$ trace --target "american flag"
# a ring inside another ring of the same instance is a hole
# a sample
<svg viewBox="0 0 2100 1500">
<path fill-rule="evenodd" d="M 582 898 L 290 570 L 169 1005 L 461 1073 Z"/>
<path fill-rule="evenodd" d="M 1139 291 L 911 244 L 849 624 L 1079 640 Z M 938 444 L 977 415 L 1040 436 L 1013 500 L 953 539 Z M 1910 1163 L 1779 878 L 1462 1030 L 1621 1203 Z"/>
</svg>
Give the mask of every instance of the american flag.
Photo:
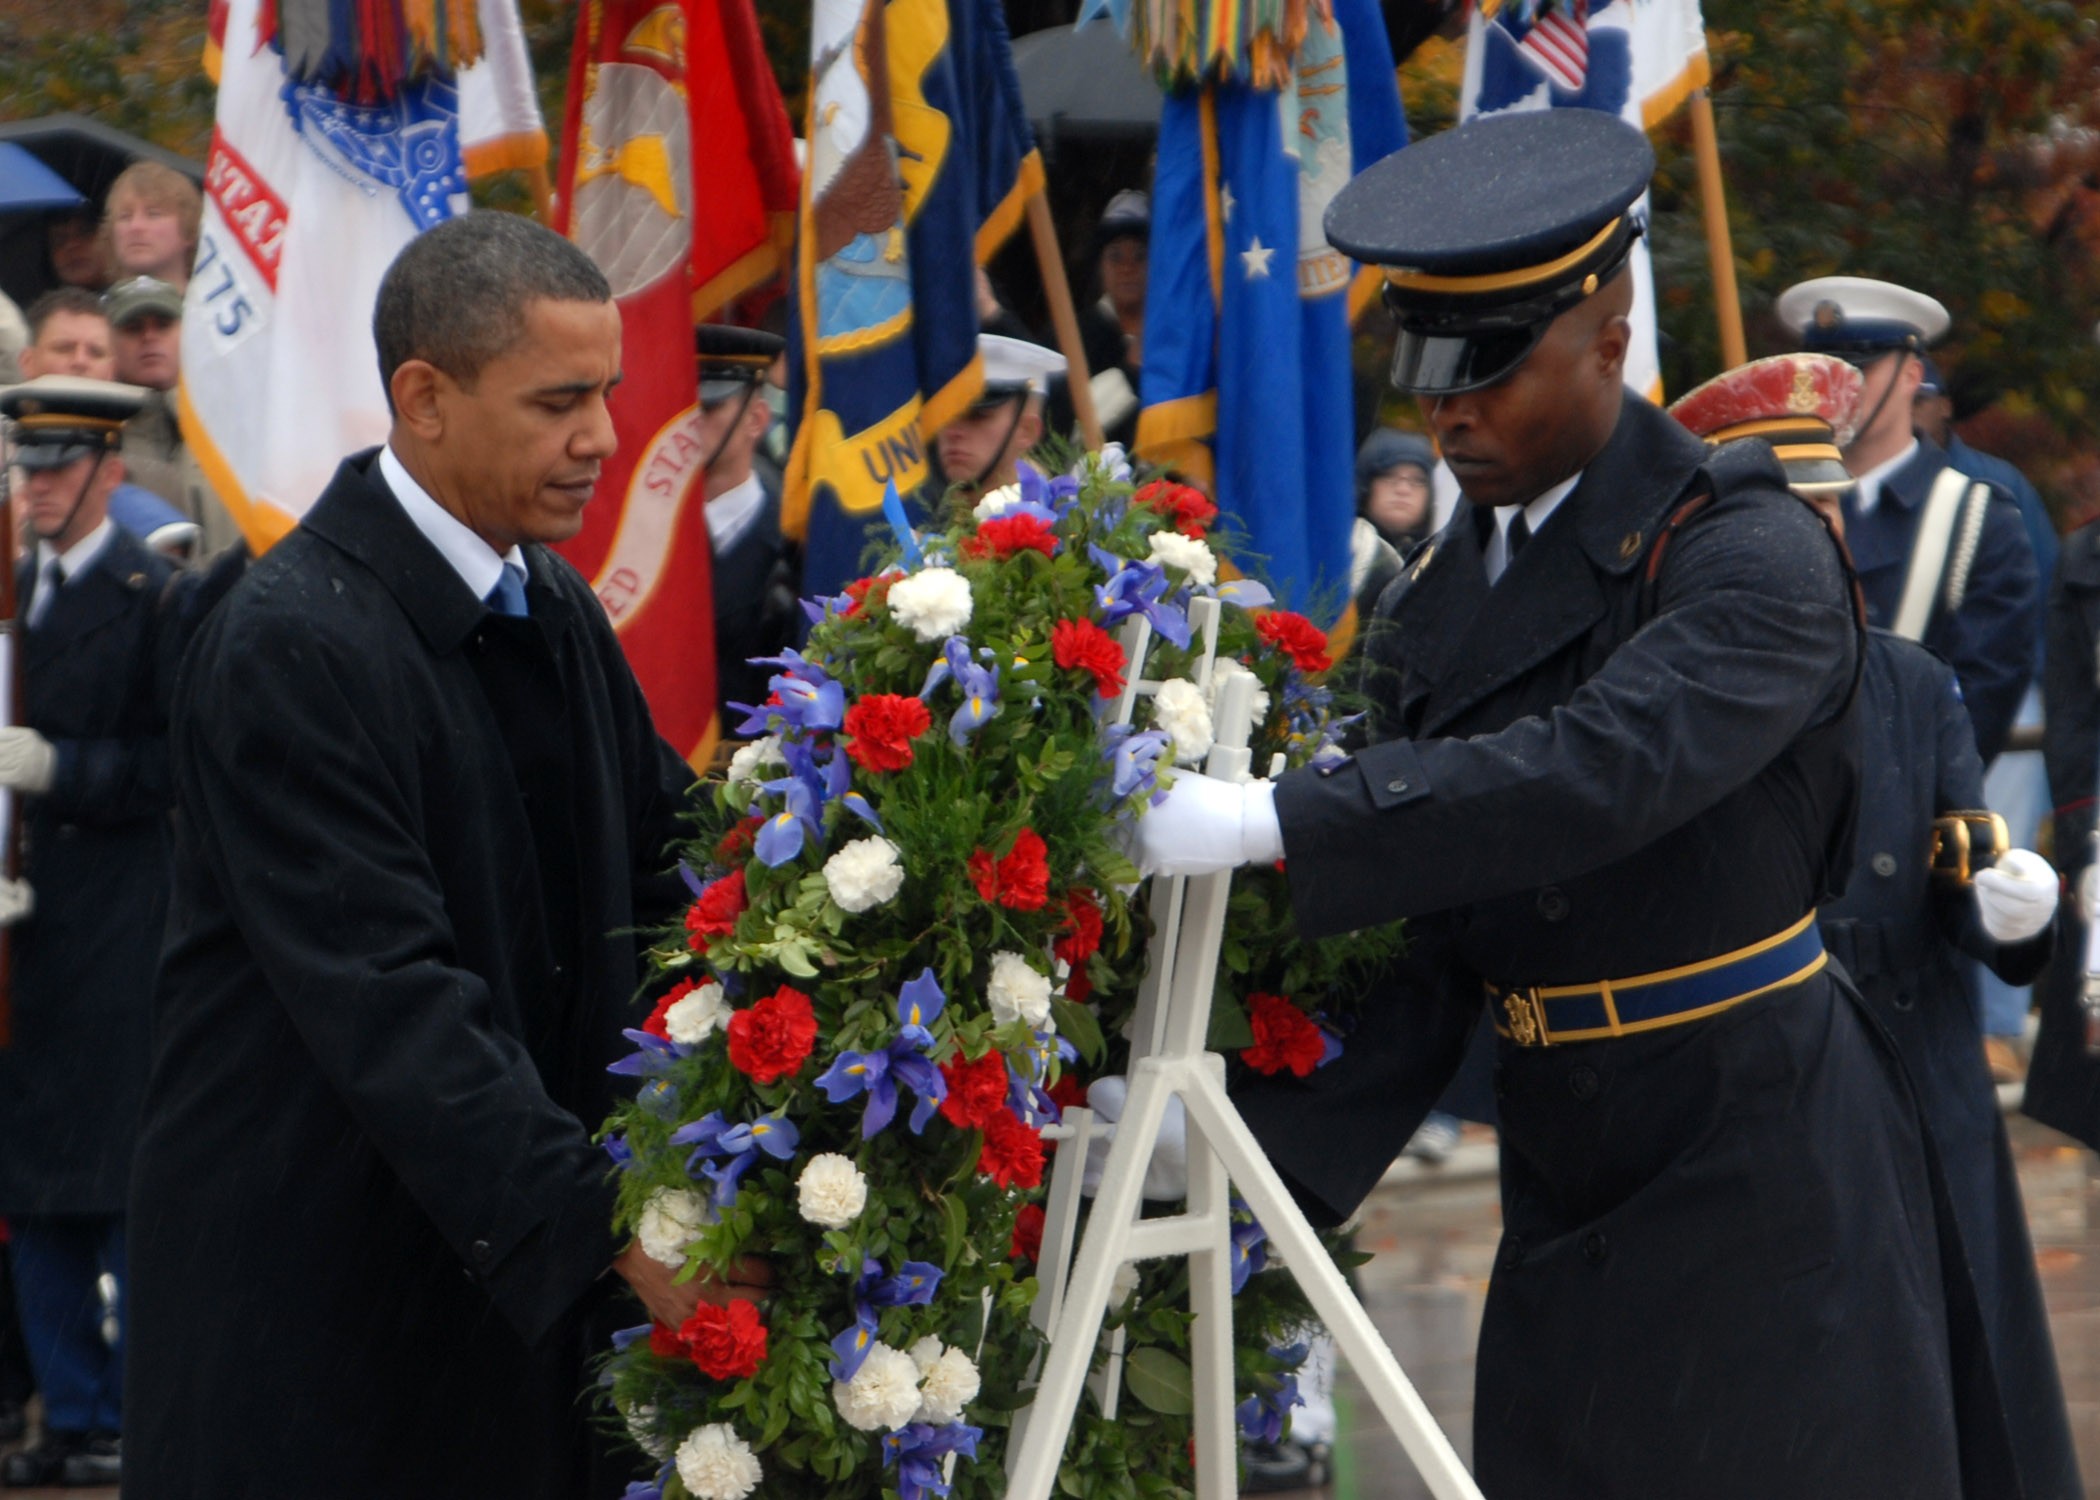
<svg viewBox="0 0 2100 1500">
<path fill-rule="evenodd" d="M 1515 39 L 1519 49 L 1559 87 L 1579 92 L 1585 83 L 1588 63 L 1587 0 L 1534 0 L 1510 5 L 1499 18 Z"/>
</svg>

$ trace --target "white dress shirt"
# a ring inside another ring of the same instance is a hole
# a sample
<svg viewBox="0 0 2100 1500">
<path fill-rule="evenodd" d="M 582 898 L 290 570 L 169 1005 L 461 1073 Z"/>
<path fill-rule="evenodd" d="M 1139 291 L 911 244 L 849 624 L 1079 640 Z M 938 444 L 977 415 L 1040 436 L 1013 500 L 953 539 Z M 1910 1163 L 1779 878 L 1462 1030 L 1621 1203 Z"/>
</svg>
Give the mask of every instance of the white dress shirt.
<svg viewBox="0 0 2100 1500">
<path fill-rule="evenodd" d="M 27 624 L 33 627 L 40 624 L 55 600 L 55 591 L 47 588 L 49 567 L 54 560 L 58 563 L 62 580 L 68 584 L 90 565 L 114 534 L 114 524 L 106 518 L 64 553 L 57 552 L 48 541 L 39 539 L 36 549 L 36 577 Z"/>
<path fill-rule="evenodd" d="M 713 551 L 718 556 L 732 548 L 749 529 L 761 511 L 766 497 L 756 473 L 705 503 L 705 516 Z"/>
<path fill-rule="evenodd" d="M 416 528 L 434 546 L 477 599 L 486 600 L 507 565 L 515 570 L 521 581 L 528 577 L 521 549 L 515 545 L 505 554 L 499 554 L 483 539 L 434 500 L 407 471 L 389 445 L 381 450 L 378 464 L 382 477 Z"/>
<path fill-rule="evenodd" d="M 1898 453 L 1861 476 L 1856 480 L 1855 507 L 1857 514 L 1866 515 L 1876 507 L 1881 489 L 1887 477 L 1908 462 L 1917 453 L 1919 445 L 1914 435 L 1909 443 Z"/>
<path fill-rule="evenodd" d="M 1483 559 L 1488 580 L 1491 585 L 1497 581 L 1509 564 L 1508 531 L 1520 509 L 1534 540 L 1550 517 L 1581 480 L 1579 472 L 1575 475 L 1541 494 L 1522 506 L 1503 506 L 1494 508 L 1495 529 L 1484 550 Z"/>
</svg>

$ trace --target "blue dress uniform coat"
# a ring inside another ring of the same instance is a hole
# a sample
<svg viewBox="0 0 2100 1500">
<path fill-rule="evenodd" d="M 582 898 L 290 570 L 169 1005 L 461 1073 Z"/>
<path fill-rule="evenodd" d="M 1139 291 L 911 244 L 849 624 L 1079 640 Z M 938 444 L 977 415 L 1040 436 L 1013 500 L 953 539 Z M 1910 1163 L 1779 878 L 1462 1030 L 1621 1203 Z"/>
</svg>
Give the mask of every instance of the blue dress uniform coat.
<svg viewBox="0 0 2100 1500">
<path fill-rule="evenodd" d="M 603 612 L 578 574 L 542 547 L 527 547 L 529 618 L 502 618 L 475 599 L 388 492 L 369 453 L 347 461 L 302 526 L 257 563 L 202 624 L 177 684 L 170 748 L 179 805 L 176 890 L 131 1207 L 132 1279 L 125 1466 L 128 1500 L 234 1500 L 238 1497 L 565 1500 L 591 1492 L 582 1469 L 586 1343 L 578 1325 L 614 1253 L 607 1158 L 588 1139 L 612 1098 L 605 1066 L 625 1051 L 639 969 L 634 926 L 666 920 L 683 896 L 664 854 L 689 774 L 659 737 Z"/>
<path fill-rule="evenodd" d="M 1411 918 L 1412 948 L 1386 987 L 1371 994 L 1341 1058 L 1302 1084 L 1266 1080 L 1235 1094 L 1266 1149 L 1314 1213 L 1345 1216 L 1378 1178 L 1454 1069 L 1482 1007 L 1483 984 L 1574 984 L 1703 961 L 1781 932 L 1810 913 L 1848 869 L 1859 772 L 1852 699 L 1859 637 L 1838 552 L 1761 444 L 1723 449 L 1710 464 L 1716 496 L 1671 541 L 1650 603 L 1641 579 L 1658 528 L 1700 487 L 1709 450 L 1651 405 L 1629 394 L 1614 436 L 1490 594 L 1473 510 L 1466 506 L 1383 602 L 1371 652 L 1374 743 L 1338 768 L 1283 777 L 1276 794 L 1298 925 L 1306 939 L 1396 917 Z M 1695 1023 L 1587 1043 L 1500 1051 L 1504 1236 L 1479 1338 L 1473 1455 L 1490 1499 L 2009 1494 L 2002 1416 L 1950 1359 L 1950 1336 L 1979 1340 L 1972 1290 L 1943 1257 L 1929 1151 L 1893 1054 L 1828 970 Z"/>
<path fill-rule="evenodd" d="M 2045 763 L 2055 802 L 2052 857 L 2073 893 L 2094 857 L 2095 793 L 2100 784 L 2100 631 L 2100 521 L 2065 537 L 2048 598 L 2043 682 Z M 2027 1114 L 2100 1151 L 2100 1058 L 2087 1054 L 2082 997 L 2087 930 L 2075 900 L 2066 900 L 2056 957 L 2036 989 L 2041 1022 L 2022 1106 Z"/>
<path fill-rule="evenodd" d="M 1983 772 L 1957 685 L 1948 666 L 1916 643 L 1873 632 L 1862 686 L 1863 774 L 1857 862 L 1843 897 L 1823 908 L 1819 919 L 1828 945 L 1899 1048 L 1940 1156 L 2011 1426 L 2014 1448 L 2028 1500 L 2077 1500 L 2083 1493 L 2018 1180 L 1980 1041 L 1976 1005 L 1963 955 L 1982 961 L 2010 984 L 2030 983 L 2051 956 L 2054 928 L 2022 943 L 1999 944 L 1984 931 L 1971 888 L 1929 878 L 1931 820 L 1946 813 L 1981 809 Z"/>
<path fill-rule="evenodd" d="M 772 656 L 794 644 L 797 625 L 804 618 L 799 608 L 794 547 L 781 535 L 779 489 L 761 477 L 765 498 L 754 518 L 726 550 L 717 551 L 712 557 L 718 698 L 726 717 L 728 703 L 763 703 L 774 668 L 750 666 L 750 658 Z"/>
<path fill-rule="evenodd" d="M 35 914 L 13 930 L 12 1044 L 0 1052 L 0 1215 L 121 1215 L 150 1056 L 151 1000 L 169 887 L 169 783 L 166 731 L 156 680 L 156 607 L 173 565 L 114 527 L 108 541 L 20 639 L 26 722 L 52 741 L 58 755 L 49 792 L 25 800 L 25 874 L 36 894 Z M 37 585 L 31 562 L 18 568 L 18 596 L 25 620 Z"/>
<path fill-rule="evenodd" d="M 2018 507 L 2009 494 L 1994 487 L 1961 606 L 1956 610 L 1935 609 L 1922 641 L 1952 664 L 1972 721 L 1980 756 L 1987 765 L 2003 745 L 2033 671 L 2042 587 Z M 1944 451 L 1921 437 L 1913 457 L 1883 480 L 1877 505 L 1862 516 L 1851 492 L 1843 498 L 1846 535 L 1866 602 L 1870 624 L 1887 629 L 1895 620 L 1925 499 L 1948 460 Z"/>
</svg>

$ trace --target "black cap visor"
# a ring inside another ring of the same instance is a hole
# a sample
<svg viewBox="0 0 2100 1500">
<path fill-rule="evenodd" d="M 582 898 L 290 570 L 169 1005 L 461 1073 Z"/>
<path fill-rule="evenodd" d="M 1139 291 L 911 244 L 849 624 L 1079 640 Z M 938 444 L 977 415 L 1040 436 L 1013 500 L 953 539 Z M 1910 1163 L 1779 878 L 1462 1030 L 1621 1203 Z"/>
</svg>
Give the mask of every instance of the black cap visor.
<svg viewBox="0 0 2100 1500">
<path fill-rule="evenodd" d="M 13 451 L 14 462 L 25 471 L 34 472 L 62 468 L 80 459 L 90 457 L 104 450 L 104 444 L 78 442 L 74 443 L 41 443 L 17 446 Z"/>
<path fill-rule="evenodd" d="M 1529 326 L 1481 328 L 1469 331 L 1433 332 L 1401 327 L 1398 332 L 1390 378 L 1395 390 L 1418 395 L 1452 395 L 1488 387 L 1514 371 L 1541 341 L 1551 320 Z"/>
</svg>

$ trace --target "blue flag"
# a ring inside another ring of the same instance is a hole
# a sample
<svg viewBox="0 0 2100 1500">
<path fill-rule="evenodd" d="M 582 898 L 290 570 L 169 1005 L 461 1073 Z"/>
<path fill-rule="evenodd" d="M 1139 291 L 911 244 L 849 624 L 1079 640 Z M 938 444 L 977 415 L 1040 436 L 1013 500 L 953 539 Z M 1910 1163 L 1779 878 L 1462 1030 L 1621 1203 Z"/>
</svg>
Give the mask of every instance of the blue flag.
<svg viewBox="0 0 2100 1500">
<path fill-rule="evenodd" d="M 1173 90 L 1163 107 L 1155 181 L 1138 446 L 1143 456 L 1178 468 L 1211 491 L 1225 530 L 1237 536 L 1238 555 L 1266 575 L 1282 602 L 1301 610 L 1345 603 L 1354 508 L 1354 422 L 1348 311 L 1353 265 L 1327 245 L 1321 225 L 1326 204 L 1360 167 L 1406 143 L 1392 61 L 1374 0 L 1339 0 L 1331 23 L 1311 15 L 1287 86 L 1269 90 L 1241 81 L 1215 81 Z"/>
<path fill-rule="evenodd" d="M 789 406 L 794 432 L 783 500 L 783 528 L 804 543 L 804 591 L 825 596 L 861 574 L 869 545 L 890 535 L 882 504 L 887 486 L 913 497 L 932 479 L 929 438 L 982 392 L 974 272 L 1019 221 L 1028 196 L 1043 185 L 997 0 L 828 0 L 813 11 L 808 170 L 798 223 L 795 295 L 790 299 Z"/>
</svg>

